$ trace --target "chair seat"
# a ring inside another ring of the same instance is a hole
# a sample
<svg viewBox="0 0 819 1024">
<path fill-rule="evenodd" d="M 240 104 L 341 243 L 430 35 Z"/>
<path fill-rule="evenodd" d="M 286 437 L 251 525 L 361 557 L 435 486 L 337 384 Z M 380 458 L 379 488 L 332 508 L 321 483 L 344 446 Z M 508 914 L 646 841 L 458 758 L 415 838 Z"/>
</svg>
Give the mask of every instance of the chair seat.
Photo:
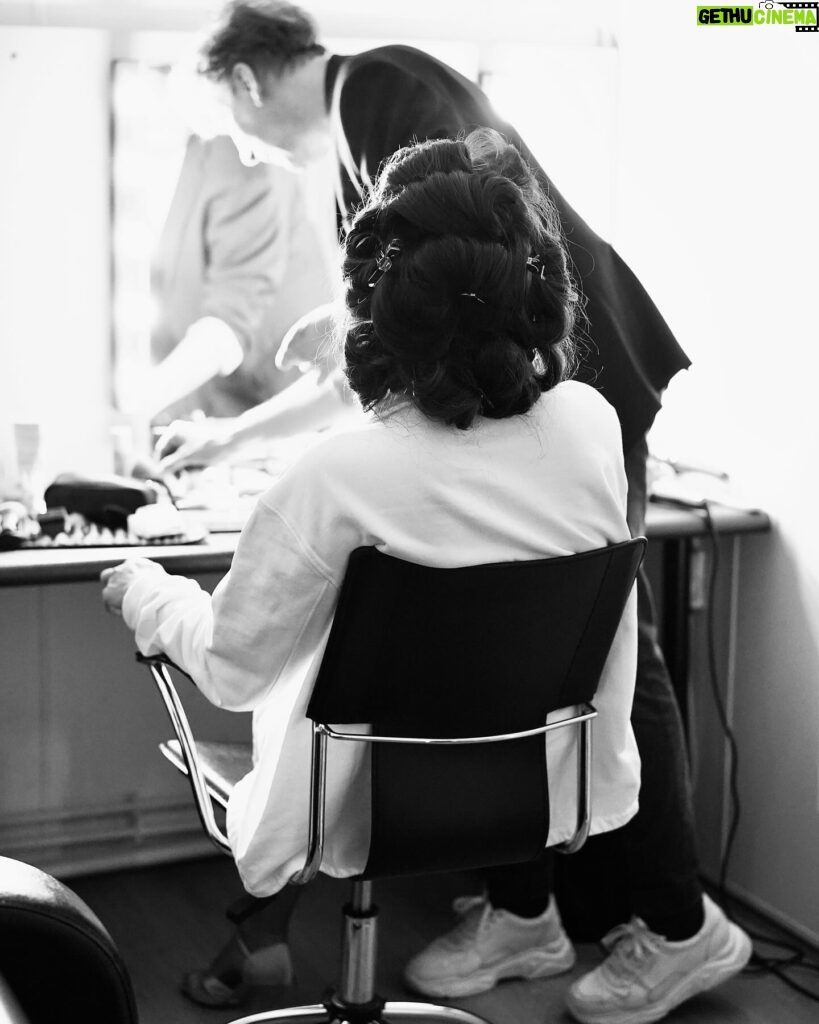
<svg viewBox="0 0 819 1024">
<path fill-rule="evenodd" d="M 229 743 L 205 741 L 196 741 L 196 747 L 202 771 L 210 794 L 222 807 L 226 807 L 229 798 L 235 785 L 252 770 L 252 746 L 248 743 Z M 187 774 L 179 740 L 173 739 L 160 744 L 160 749 L 164 756 L 180 771 Z"/>
</svg>

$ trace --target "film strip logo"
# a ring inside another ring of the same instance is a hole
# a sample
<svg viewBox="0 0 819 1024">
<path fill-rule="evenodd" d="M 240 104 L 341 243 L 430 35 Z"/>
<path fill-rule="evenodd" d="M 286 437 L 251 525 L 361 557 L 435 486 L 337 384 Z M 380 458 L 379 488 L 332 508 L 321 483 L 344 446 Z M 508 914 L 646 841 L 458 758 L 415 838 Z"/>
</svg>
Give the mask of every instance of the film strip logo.
<svg viewBox="0 0 819 1024">
<path fill-rule="evenodd" d="M 797 24 L 794 26 L 796 32 L 816 33 L 819 29 L 819 0 L 816 2 L 777 2 L 776 5 L 768 0 L 766 2 L 757 4 L 761 8 L 772 9 L 776 6 L 791 10 L 813 10 L 815 24 Z"/>
</svg>

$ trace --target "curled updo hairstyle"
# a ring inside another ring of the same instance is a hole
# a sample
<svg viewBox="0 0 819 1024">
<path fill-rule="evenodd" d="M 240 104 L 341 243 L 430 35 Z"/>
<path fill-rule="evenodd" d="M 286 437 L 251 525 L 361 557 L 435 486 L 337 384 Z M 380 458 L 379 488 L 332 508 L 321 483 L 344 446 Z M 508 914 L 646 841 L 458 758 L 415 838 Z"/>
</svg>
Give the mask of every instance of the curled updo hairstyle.
<svg viewBox="0 0 819 1024">
<path fill-rule="evenodd" d="M 437 140 L 402 149 L 391 157 L 355 218 L 343 244 L 347 315 L 345 350 L 348 381 L 368 410 L 389 396 L 407 395 L 426 416 L 465 429 L 479 416 L 503 418 L 528 411 L 542 393 L 570 375 L 574 367 L 573 329 L 579 298 L 571 279 L 556 211 L 520 154 L 495 131 L 480 128 L 461 141 Z"/>
</svg>

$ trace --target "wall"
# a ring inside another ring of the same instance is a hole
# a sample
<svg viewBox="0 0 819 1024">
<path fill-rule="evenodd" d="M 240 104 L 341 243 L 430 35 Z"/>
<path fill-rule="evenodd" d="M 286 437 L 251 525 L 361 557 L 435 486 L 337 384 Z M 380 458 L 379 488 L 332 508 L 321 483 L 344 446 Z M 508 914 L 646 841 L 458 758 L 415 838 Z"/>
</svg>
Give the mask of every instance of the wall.
<svg viewBox="0 0 819 1024">
<path fill-rule="evenodd" d="M 0 649 L 3 659 L 0 692 L 0 848 L 4 853 L 61 876 L 196 856 L 213 850 L 200 829 L 187 782 L 166 764 L 156 745 L 174 734 L 148 671 L 134 660 L 133 637 L 121 621 L 103 611 L 96 581 L 0 587 Z M 250 737 L 250 714 L 228 714 L 211 705 L 181 678 L 177 685 L 196 737 L 248 743 Z M 207 573 L 197 577 L 202 586 L 211 591 L 222 574 Z"/>
<path fill-rule="evenodd" d="M 819 325 L 815 301 L 819 212 L 813 195 L 819 175 L 813 107 L 819 84 L 819 34 L 797 34 L 791 26 L 697 27 L 694 4 L 678 2 L 662 5 L 636 0 L 621 4 L 621 124 L 616 243 L 660 305 L 696 366 L 672 385 L 654 440 L 668 451 L 728 468 L 739 487 L 769 512 L 777 524 L 772 537 L 745 540 L 737 584 L 736 652 L 725 664 L 734 693 L 734 720 L 740 749 L 743 816 L 729 878 L 735 890 L 819 942 L 819 892 L 815 880 L 815 851 L 819 846 L 819 537 L 815 522 L 815 467 L 819 453 L 815 384 L 819 373 Z"/>
<path fill-rule="evenodd" d="M 108 306 L 108 229 L 109 209 L 107 88 L 108 74 L 108 35 L 94 30 L 15 27 L 0 28 L 0 134 L 3 150 L 0 180 L 0 421 L 5 429 L 0 444 L 8 447 L 8 423 L 32 421 L 42 423 L 46 467 L 90 471 L 105 469 L 110 384 Z"/>
</svg>

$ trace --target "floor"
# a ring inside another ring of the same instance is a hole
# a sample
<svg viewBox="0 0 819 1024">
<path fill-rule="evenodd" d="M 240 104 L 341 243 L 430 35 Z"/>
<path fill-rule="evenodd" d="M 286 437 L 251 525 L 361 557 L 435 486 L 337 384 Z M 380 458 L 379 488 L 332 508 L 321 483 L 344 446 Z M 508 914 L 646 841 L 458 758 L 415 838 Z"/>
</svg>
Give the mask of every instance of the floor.
<svg viewBox="0 0 819 1024">
<path fill-rule="evenodd" d="M 275 1007 L 317 1002 L 336 975 L 340 913 L 349 885 L 323 876 L 306 888 L 292 920 L 291 943 L 297 976 L 294 990 L 264 989 L 239 1011 L 196 1008 L 177 991 L 178 980 L 185 970 L 205 965 L 230 931 L 222 910 L 240 891 L 233 867 L 226 858 L 216 858 L 70 880 L 70 886 L 92 907 L 108 928 L 121 951 L 132 976 L 142 1024 L 222 1024 L 243 1015 Z M 400 980 L 403 962 L 452 923 L 450 905 L 453 897 L 475 889 L 470 877 L 449 875 L 380 882 L 375 887 L 380 910 L 378 989 L 387 998 L 406 999 L 412 997 Z M 740 975 L 714 992 L 693 998 L 666 1019 L 676 1024 L 812 1024 L 819 1020 L 819 1007 L 770 975 Z M 568 1024 L 570 1019 L 563 1008 L 564 992 L 573 979 L 600 961 L 597 945 L 580 945 L 575 970 L 558 978 L 529 982 L 504 982 L 492 992 L 454 1002 L 484 1017 L 491 1024 Z"/>
</svg>

